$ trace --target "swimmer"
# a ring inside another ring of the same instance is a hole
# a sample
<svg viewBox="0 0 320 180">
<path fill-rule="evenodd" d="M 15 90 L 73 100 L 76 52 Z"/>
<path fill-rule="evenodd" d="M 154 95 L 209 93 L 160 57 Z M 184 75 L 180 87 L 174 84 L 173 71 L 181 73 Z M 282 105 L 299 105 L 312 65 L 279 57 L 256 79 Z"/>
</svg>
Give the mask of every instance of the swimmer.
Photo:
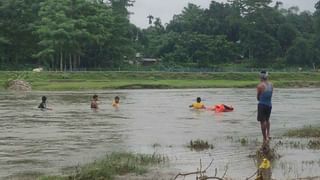
<svg viewBox="0 0 320 180">
<path fill-rule="evenodd" d="M 199 97 L 197 97 L 197 102 L 196 102 L 189 106 L 190 108 L 197 109 L 206 109 L 204 105 L 201 101 L 201 98 Z"/>
<path fill-rule="evenodd" d="M 45 110 L 52 110 L 52 109 L 47 107 L 46 100 L 47 102 L 47 97 L 46 96 L 42 96 L 42 102 L 39 104 L 38 108 L 44 111 Z"/>
<path fill-rule="evenodd" d="M 98 99 L 98 95 L 93 95 L 91 102 L 91 108 L 94 109 L 98 109 L 98 101 L 97 103 Z"/>
<path fill-rule="evenodd" d="M 114 100 L 112 104 L 113 107 L 117 107 L 117 109 L 120 105 L 120 99 L 117 95 L 114 99 Z"/>
</svg>

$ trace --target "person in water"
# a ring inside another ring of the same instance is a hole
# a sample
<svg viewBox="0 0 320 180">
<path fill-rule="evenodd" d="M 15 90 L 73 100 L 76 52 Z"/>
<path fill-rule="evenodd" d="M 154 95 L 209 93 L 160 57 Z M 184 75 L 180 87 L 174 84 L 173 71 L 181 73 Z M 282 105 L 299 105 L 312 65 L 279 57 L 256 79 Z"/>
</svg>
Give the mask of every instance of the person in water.
<svg viewBox="0 0 320 180">
<path fill-rule="evenodd" d="M 257 87 L 257 92 L 258 108 L 257 119 L 260 123 L 263 137 L 263 141 L 265 142 L 269 141 L 270 137 L 270 118 L 272 107 L 272 105 L 273 85 L 268 80 L 268 72 L 266 71 L 261 71 L 260 74 L 260 82 Z"/>
<path fill-rule="evenodd" d="M 40 108 L 42 110 L 52 110 L 52 109 L 47 107 L 46 100 L 47 102 L 47 97 L 46 96 L 42 96 L 42 101 L 39 105 L 38 108 Z"/>
<path fill-rule="evenodd" d="M 113 107 L 119 107 L 120 105 L 120 99 L 117 95 L 114 99 L 113 103 L 112 104 Z"/>
<path fill-rule="evenodd" d="M 94 109 L 98 109 L 98 101 L 97 103 L 98 99 L 98 95 L 93 95 L 91 102 L 91 108 Z"/>
<path fill-rule="evenodd" d="M 210 110 L 218 112 L 229 112 L 234 110 L 235 109 L 231 106 L 230 106 L 223 104 L 218 104 L 212 107 L 209 107 L 208 110 Z"/>
<path fill-rule="evenodd" d="M 190 108 L 197 109 L 206 109 L 205 105 L 201 102 L 201 98 L 199 97 L 198 96 L 196 101 L 198 101 L 189 106 Z"/>
</svg>

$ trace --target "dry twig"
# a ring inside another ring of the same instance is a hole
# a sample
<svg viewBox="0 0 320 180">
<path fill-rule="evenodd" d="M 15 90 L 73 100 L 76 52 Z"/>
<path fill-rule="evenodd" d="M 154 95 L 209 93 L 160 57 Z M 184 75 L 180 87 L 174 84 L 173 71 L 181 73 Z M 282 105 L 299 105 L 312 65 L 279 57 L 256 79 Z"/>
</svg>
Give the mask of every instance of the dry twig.
<svg viewBox="0 0 320 180">
<path fill-rule="evenodd" d="M 197 176 L 196 179 L 199 180 L 206 180 L 210 179 L 223 180 L 223 179 L 225 176 L 227 172 L 228 168 L 228 166 L 227 166 L 223 176 L 222 178 L 218 177 L 217 176 L 217 168 L 215 168 L 215 176 L 211 177 L 206 176 L 205 174 L 210 167 L 212 166 L 214 158 L 213 160 L 212 158 L 212 160 L 208 166 L 203 170 L 202 169 L 202 163 L 200 158 L 200 169 L 198 171 L 186 173 L 181 173 L 177 174 L 173 180 L 175 180 L 179 177 L 181 176 L 185 178 L 186 176 L 193 175 L 198 175 L 199 173 L 200 177 Z"/>
</svg>

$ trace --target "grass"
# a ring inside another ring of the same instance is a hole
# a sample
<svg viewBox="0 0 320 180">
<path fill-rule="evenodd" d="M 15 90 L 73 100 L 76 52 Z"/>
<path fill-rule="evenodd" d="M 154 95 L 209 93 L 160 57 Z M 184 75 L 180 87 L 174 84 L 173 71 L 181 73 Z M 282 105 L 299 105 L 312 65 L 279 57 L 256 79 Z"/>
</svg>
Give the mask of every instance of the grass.
<svg viewBox="0 0 320 180">
<path fill-rule="evenodd" d="M 283 135 L 289 137 L 308 138 L 319 138 L 320 136 L 320 127 L 316 127 L 306 126 L 300 129 L 297 129 L 289 130 Z"/>
<path fill-rule="evenodd" d="M 154 89 L 189 88 L 252 88 L 256 86 L 259 80 L 258 77 L 258 73 L 245 72 L 237 73 L 223 72 L 225 73 L 189 73 L 153 72 L 43 72 L 39 73 L 31 72 L 20 72 L 0 71 L 0 88 L 4 89 L 6 82 L 11 79 L 20 79 L 25 80 L 31 83 L 33 90 L 49 90 L 53 91 L 68 90 L 82 90 L 105 89 Z M 271 73 L 270 78 L 276 87 L 320 87 L 320 73 L 313 72 L 315 73 Z"/>
<path fill-rule="evenodd" d="M 209 144 L 208 141 L 206 141 L 198 139 L 199 140 L 192 141 L 192 139 L 187 147 L 191 149 L 192 150 L 200 151 L 208 149 L 212 149 L 214 148 L 213 144 Z"/>
<path fill-rule="evenodd" d="M 127 174 L 132 173 L 139 175 L 143 174 L 147 172 L 149 167 L 153 165 L 163 164 L 169 159 L 164 156 L 155 154 L 151 155 L 138 154 L 126 153 L 113 153 L 108 155 L 103 159 L 87 165 L 80 168 L 76 168 L 76 172 L 72 175 L 66 176 L 43 176 L 37 179 L 42 180 L 66 180 L 70 179 L 77 180 L 99 179 L 103 180 L 106 179 L 110 180 L 115 178 L 115 176 L 119 175 L 123 175 Z"/>
<path fill-rule="evenodd" d="M 244 146 L 248 145 L 248 139 L 246 138 L 242 138 L 239 140 L 242 146 Z"/>
<path fill-rule="evenodd" d="M 254 157 L 258 163 L 259 164 L 261 164 L 262 160 L 265 158 L 269 160 L 271 162 L 273 162 L 281 158 L 281 157 L 280 153 L 279 155 L 276 149 L 271 147 L 268 145 L 264 145 L 259 149 L 257 150 L 255 156 L 250 156 L 253 157 Z"/>
<path fill-rule="evenodd" d="M 308 147 L 309 149 L 318 150 L 320 149 L 320 141 L 318 140 L 310 140 L 308 144 Z"/>
</svg>

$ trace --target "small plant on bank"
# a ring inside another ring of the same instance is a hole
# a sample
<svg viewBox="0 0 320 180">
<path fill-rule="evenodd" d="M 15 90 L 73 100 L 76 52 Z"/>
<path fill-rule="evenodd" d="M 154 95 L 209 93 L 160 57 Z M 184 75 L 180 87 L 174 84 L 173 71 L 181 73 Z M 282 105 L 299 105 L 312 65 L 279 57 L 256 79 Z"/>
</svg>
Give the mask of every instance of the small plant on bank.
<svg viewBox="0 0 320 180">
<path fill-rule="evenodd" d="M 187 147 L 191 149 L 192 150 L 200 151 L 208 149 L 212 149 L 214 148 L 213 144 L 209 144 L 208 141 L 206 141 L 198 139 L 198 140 L 193 141 L 191 140 L 189 145 Z"/>
</svg>

